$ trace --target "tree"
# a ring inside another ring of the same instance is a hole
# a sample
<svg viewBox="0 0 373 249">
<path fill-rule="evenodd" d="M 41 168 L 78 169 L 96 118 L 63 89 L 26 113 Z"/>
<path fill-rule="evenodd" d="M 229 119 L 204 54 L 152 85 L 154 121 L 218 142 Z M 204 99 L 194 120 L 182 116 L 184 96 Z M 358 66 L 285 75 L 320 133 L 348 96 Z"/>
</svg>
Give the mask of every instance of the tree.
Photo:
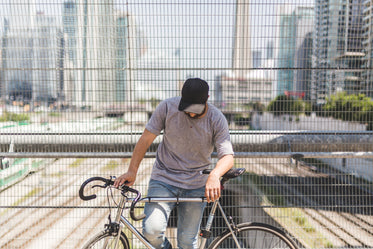
<svg viewBox="0 0 373 249">
<path fill-rule="evenodd" d="M 294 115 L 298 115 L 303 112 L 304 112 L 304 106 L 302 101 L 297 99 L 292 99 L 294 98 L 284 95 L 279 95 L 272 101 L 270 103 L 267 108 L 267 111 L 271 113 L 275 116 L 283 115 L 285 114 Z"/>
<path fill-rule="evenodd" d="M 354 95 L 354 94 L 349 95 L 344 92 L 332 96 L 328 98 L 326 103 L 322 108 L 326 116 L 328 116 L 345 121 L 350 121 L 359 122 L 367 125 L 367 130 L 373 130 L 373 101 L 368 97 L 363 94 Z"/>
</svg>

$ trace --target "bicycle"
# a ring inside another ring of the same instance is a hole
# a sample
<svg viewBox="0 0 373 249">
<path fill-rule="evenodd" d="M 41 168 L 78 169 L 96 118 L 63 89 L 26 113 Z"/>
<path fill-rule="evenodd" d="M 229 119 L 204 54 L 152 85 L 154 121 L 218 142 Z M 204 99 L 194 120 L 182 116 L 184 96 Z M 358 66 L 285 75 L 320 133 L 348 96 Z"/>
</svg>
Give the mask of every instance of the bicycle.
<svg viewBox="0 0 373 249">
<path fill-rule="evenodd" d="M 212 205 L 205 227 L 200 230 L 200 244 L 199 249 L 204 249 L 208 240 L 212 235 L 211 229 L 216 210 L 219 209 L 226 226 L 226 230 L 214 238 L 208 246 L 208 249 L 227 248 L 255 248 L 259 249 L 280 248 L 298 249 L 296 243 L 283 231 L 273 226 L 267 224 L 254 222 L 237 224 L 234 223 L 233 218 L 226 215 L 218 199 Z M 134 227 L 130 221 L 123 216 L 123 212 L 126 208 L 126 203 L 131 202 L 129 214 L 134 221 L 138 221 L 145 218 L 145 214 L 135 215 L 135 208 L 137 203 L 142 202 L 181 202 L 188 201 L 197 202 L 206 201 L 205 197 L 197 198 L 169 198 L 149 197 L 141 198 L 141 193 L 137 190 L 124 185 L 119 188 L 121 195 L 114 221 L 112 222 L 109 214 L 109 221 L 105 226 L 104 230 L 88 241 L 83 248 L 85 249 L 92 248 L 113 248 L 130 249 L 128 238 L 124 232 L 124 226 L 137 237 L 146 248 L 151 249 L 155 249 L 138 230 Z M 79 192 L 80 198 L 84 200 L 90 200 L 97 197 L 95 194 L 86 196 L 84 192 L 85 187 L 92 181 L 102 181 L 105 185 L 95 185 L 91 187 L 110 188 L 114 183 L 114 178 L 107 179 L 100 177 L 92 177 L 85 181 L 81 186 Z M 242 168 L 229 170 L 221 179 L 221 184 L 222 188 L 227 181 L 242 175 L 246 170 Z M 212 170 L 204 170 L 202 174 L 209 174 Z M 130 193 L 136 194 L 136 198 L 129 198 Z"/>
</svg>

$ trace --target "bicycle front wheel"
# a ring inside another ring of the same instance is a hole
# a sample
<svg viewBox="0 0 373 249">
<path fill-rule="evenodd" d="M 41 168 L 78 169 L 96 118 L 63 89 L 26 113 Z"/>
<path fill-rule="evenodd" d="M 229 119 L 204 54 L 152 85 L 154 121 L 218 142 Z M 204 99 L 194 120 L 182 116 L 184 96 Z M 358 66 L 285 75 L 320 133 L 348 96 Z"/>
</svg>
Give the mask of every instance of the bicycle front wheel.
<svg viewBox="0 0 373 249">
<path fill-rule="evenodd" d="M 224 232 L 216 238 L 214 240 L 209 247 L 209 249 L 221 249 L 225 248 L 229 249 L 236 248 L 244 248 L 267 249 L 298 249 L 294 241 L 287 236 L 284 232 L 275 227 L 266 224 L 258 223 L 244 223 L 237 225 L 236 231 L 234 232 L 237 239 L 236 242 L 230 231 L 226 231 Z"/>
<path fill-rule="evenodd" d="M 119 239 L 116 248 L 115 246 L 117 238 L 118 237 L 114 235 L 108 231 L 104 231 L 98 234 L 89 241 L 87 243 L 83 248 L 84 249 L 94 249 L 98 248 L 103 249 L 130 249 L 127 237 L 124 233 L 121 233 L 121 235 Z"/>
</svg>

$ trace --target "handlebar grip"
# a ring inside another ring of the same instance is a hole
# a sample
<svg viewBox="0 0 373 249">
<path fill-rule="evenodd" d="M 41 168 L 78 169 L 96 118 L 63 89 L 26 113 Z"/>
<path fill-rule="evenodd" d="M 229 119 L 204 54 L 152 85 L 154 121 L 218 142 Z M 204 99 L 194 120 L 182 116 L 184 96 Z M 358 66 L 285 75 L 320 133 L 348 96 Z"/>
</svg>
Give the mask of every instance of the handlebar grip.
<svg viewBox="0 0 373 249">
<path fill-rule="evenodd" d="M 139 221 L 145 218 L 146 216 L 144 213 L 137 216 L 134 214 L 134 210 L 131 210 L 130 213 L 131 218 L 136 221 Z"/>
<path fill-rule="evenodd" d="M 81 186 L 79 190 L 79 196 L 82 200 L 86 201 L 94 199 L 97 197 L 96 194 L 85 196 L 84 193 L 84 189 L 88 183 L 92 182 L 93 181 L 101 181 L 109 185 L 112 185 L 114 182 L 112 180 L 101 177 L 92 177 L 85 181 Z"/>
<path fill-rule="evenodd" d="M 136 194 L 136 196 L 131 205 L 130 210 L 130 215 L 133 220 L 138 221 L 143 219 L 147 216 L 144 213 L 137 216 L 135 214 L 134 210 L 137 203 L 140 199 L 141 197 L 141 193 L 137 190 L 133 189 L 129 187 L 126 189 L 131 192 Z"/>
</svg>

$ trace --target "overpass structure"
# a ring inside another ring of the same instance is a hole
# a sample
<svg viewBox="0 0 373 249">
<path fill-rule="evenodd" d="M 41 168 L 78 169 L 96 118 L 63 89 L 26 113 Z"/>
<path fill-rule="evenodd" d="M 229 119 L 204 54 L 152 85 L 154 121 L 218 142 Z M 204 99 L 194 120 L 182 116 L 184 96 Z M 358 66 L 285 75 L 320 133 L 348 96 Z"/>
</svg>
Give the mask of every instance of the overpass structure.
<svg viewBox="0 0 373 249">
<path fill-rule="evenodd" d="M 237 157 L 246 157 L 301 158 L 373 158 L 373 132 L 343 132 L 331 131 L 327 132 L 275 131 L 231 131 L 231 138 L 234 148 Z M 97 133 L 99 132 L 75 133 L 70 132 L 68 133 L 0 133 L 0 157 L 17 158 L 40 158 L 87 157 L 110 158 L 117 158 L 130 157 L 134 147 L 141 134 L 140 132 L 131 133 L 105 132 Z M 159 135 L 154 142 L 145 157 L 154 157 L 156 148 L 161 141 L 163 135 Z"/>
</svg>

